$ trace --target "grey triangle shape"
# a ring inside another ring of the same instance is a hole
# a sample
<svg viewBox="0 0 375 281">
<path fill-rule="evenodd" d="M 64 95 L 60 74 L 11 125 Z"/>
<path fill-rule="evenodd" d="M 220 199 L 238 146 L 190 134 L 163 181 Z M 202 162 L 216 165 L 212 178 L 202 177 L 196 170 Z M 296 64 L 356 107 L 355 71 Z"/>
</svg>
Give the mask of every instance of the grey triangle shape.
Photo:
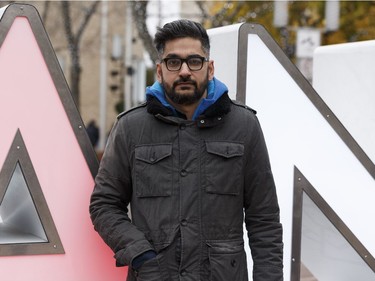
<svg viewBox="0 0 375 281">
<path fill-rule="evenodd" d="M 304 229 L 307 222 L 303 223 L 303 216 L 306 221 L 308 215 L 316 220 L 320 217 L 330 231 L 332 237 L 336 237 L 335 241 L 340 241 L 339 249 L 346 248 L 346 253 L 352 253 L 352 259 L 356 261 L 354 264 L 362 264 L 362 268 L 361 273 L 371 275 L 371 279 L 375 277 L 375 258 L 371 254 L 360 241 L 335 212 L 298 169 L 299 168 L 295 167 L 294 184 L 293 215 L 293 230 L 292 253 L 291 281 L 300 280 L 300 274 L 302 259 L 302 248 L 303 240 L 305 240 L 305 246 L 307 240 L 303 238 L 304 233 Z M 312 211 L 308 213 L 306 209 L 308 205 Z M 332 251 L 337 254 L 339 250 Z M 304 265 L 308 267 L 309 264 Z M 309 235 L 312 235 L 310 231 Z"/>
<path fill-rule="evenodd" d="M 18 161 L 12 175 L 8 186 L 0 206 L 0 214 L 2 222 L 0 225 L 0 244 L 28 243 L 49 242 L 45 232 L 30 193 L 19 162 Z"/>
<path fill-rule="evenodd" d="M 43 193 L 24 142 L 20 131 L 18 130 L 9 151 L 3 166 L 0 172 L 0 213 L 1 217 L 0 230 L 0 256 L 19 255 L 48 254 L 59 254 L 64 253 L 63 247 Z"/>
</svg>

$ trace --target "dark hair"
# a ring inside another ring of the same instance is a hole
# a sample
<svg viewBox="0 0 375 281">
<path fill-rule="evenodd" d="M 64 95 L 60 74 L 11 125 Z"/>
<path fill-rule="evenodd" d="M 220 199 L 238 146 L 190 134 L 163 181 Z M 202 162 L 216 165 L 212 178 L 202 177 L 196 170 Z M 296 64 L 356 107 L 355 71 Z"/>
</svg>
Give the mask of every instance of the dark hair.
<svg viewBox="0 0 375 281">
<path fill-rule="evenodd" d="M 183 38 L 188 37 L 192 38 L 197 39 L 201 42 L 202 49 L 208 57 L 209 55 L 210 47 L 210 43 L 209 38 L 207 32 L 200 23 L 185 19 L 173 21 L 164 25 L 163 28 L 158 27 L 155 35 L 154 42 L 155 47 L 159 55 L 159 59 L 163 54 L 166 42 L 179 38 Z"/>
</svg>

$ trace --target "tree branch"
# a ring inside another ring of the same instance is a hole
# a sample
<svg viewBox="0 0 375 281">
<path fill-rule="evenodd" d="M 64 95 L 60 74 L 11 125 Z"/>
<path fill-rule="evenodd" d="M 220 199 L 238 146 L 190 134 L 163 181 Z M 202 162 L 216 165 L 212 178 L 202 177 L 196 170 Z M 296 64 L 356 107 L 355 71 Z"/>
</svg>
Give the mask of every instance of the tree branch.
<svg viewBox="0 0 375 281">
<path fill-rule="evenodd" d="M 83 32 L 85 29 L 91 17 L 96 11 L 97 7 L 100 2 L 101 1 L 95 1 L 87 10 L 81 24 L 80 25 L 76 35 L 77 44 L 79 42 Z"/>
<path fill-rule="evenodd" d="M 73 44 L 74 46 L 75 38 L 75 37 L 72 30 L 70 12 L 70 2 L 68 1 L 61 1 L 62 13 L 64 24 L 64 29 L 67 36 L 68 44 L 70 48 Z"/>
<path fill-rule="evenodd" d="M 147 9 L 148 1 L 133 1 L 131 3 L 133 19 L 136 25 L 137 31 L 138 31 L 138 35 L 141 39 L 142 40 L 145 47 L 149 54 L 151 59 L 154 64 L 158 59 L 158 54 L 153 44 L 153 39 L 150 34 L 147 25 L 147 15 L 146 13 Z"/>
</svg>

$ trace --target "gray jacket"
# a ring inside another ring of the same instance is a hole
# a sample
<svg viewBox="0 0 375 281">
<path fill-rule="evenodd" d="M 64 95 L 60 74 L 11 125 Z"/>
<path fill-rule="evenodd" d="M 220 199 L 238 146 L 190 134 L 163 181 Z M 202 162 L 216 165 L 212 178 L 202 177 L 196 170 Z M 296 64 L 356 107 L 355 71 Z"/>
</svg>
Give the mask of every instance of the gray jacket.
<svg viewBox="0 0 375 281">
<path fill-rule="evenodd" d="M 194 281 L 248 281 L 247 265 L 243 237 L 243 222 L 245 222 L 254 263 L 253 275 L 254 281 L 283 281 L 282 264 L 283 260 L 282 227 L 279 221 L 279 210 L 276 192 L 265 143 L 255 112 L 245 106 L 232 101 L 226 93 L 194 122 L 175 116 L 160 104 L 157 99 L 149 99 L 147 103 L 120 115 L 110 135 L 100 166 L 90 204 L 91 217 L 96 230 L 114 252 L 117 266 L 129 265 L 128 280 L 167 281 L 177 280 Z M 155 250 L 157 257 L 144 263 L 138 271 L 131 269 L 132 259 L 149 250 Z"/>
</svg>

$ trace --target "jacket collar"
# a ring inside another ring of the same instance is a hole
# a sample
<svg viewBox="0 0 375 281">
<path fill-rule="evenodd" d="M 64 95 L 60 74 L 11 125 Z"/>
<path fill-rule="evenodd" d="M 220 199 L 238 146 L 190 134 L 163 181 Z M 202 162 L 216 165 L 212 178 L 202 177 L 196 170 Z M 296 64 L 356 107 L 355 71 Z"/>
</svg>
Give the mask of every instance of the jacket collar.
<svg viewBox="0 0 375 281">
<path fill-rule="evenodd" d="M 198 116 L 196 120 L 198 127 L 202 128 L 215 126 L 223 121 L 226 114 L 230 112 L 231 101 L 227 93 L 224 93 L 218 100 L 205 110 L 202 114 Z M 155 115 L 159 119 L 163 120 L 165 122 L 177 125 L 181 124 L 182 119 L 185 119 L 182 114 L 176 114 L 173 110 L 168 107 L 164 106 L 156 97 L 151 96 L 147 96 L 147 109 L 148 113 Z M 194 120 L 190 122 L 195 122 Z"/>
<path fill-rule="evenodd" d="M 213 79 L 209 81 L 207 88 L 207 97 L 201 100 L 196 109 L 193 116 L 192 120 L 198 120 L 202 114 L 206 114 L 204 113 L 219 100 L 222 96 L 228 92 L 228 87 L 220 81 L 214 77 Z M 155 82 L 154 84 L 146 89 L 146 97 L 147 101 L 152 100 L 156 98 L 159 101 L 158 108 L 160 105 L 164 107 L 163 109 L 157 109 L 158 113 L 167 116 L 176 116 L 181 118 L 185 118 L 183 114 L 179 113 L 166 99 L 163 86 L 159 82 Z M 155 105 L 151 104 L 149 112 L 153 113 L 155 109 Z"/>
</svg>

